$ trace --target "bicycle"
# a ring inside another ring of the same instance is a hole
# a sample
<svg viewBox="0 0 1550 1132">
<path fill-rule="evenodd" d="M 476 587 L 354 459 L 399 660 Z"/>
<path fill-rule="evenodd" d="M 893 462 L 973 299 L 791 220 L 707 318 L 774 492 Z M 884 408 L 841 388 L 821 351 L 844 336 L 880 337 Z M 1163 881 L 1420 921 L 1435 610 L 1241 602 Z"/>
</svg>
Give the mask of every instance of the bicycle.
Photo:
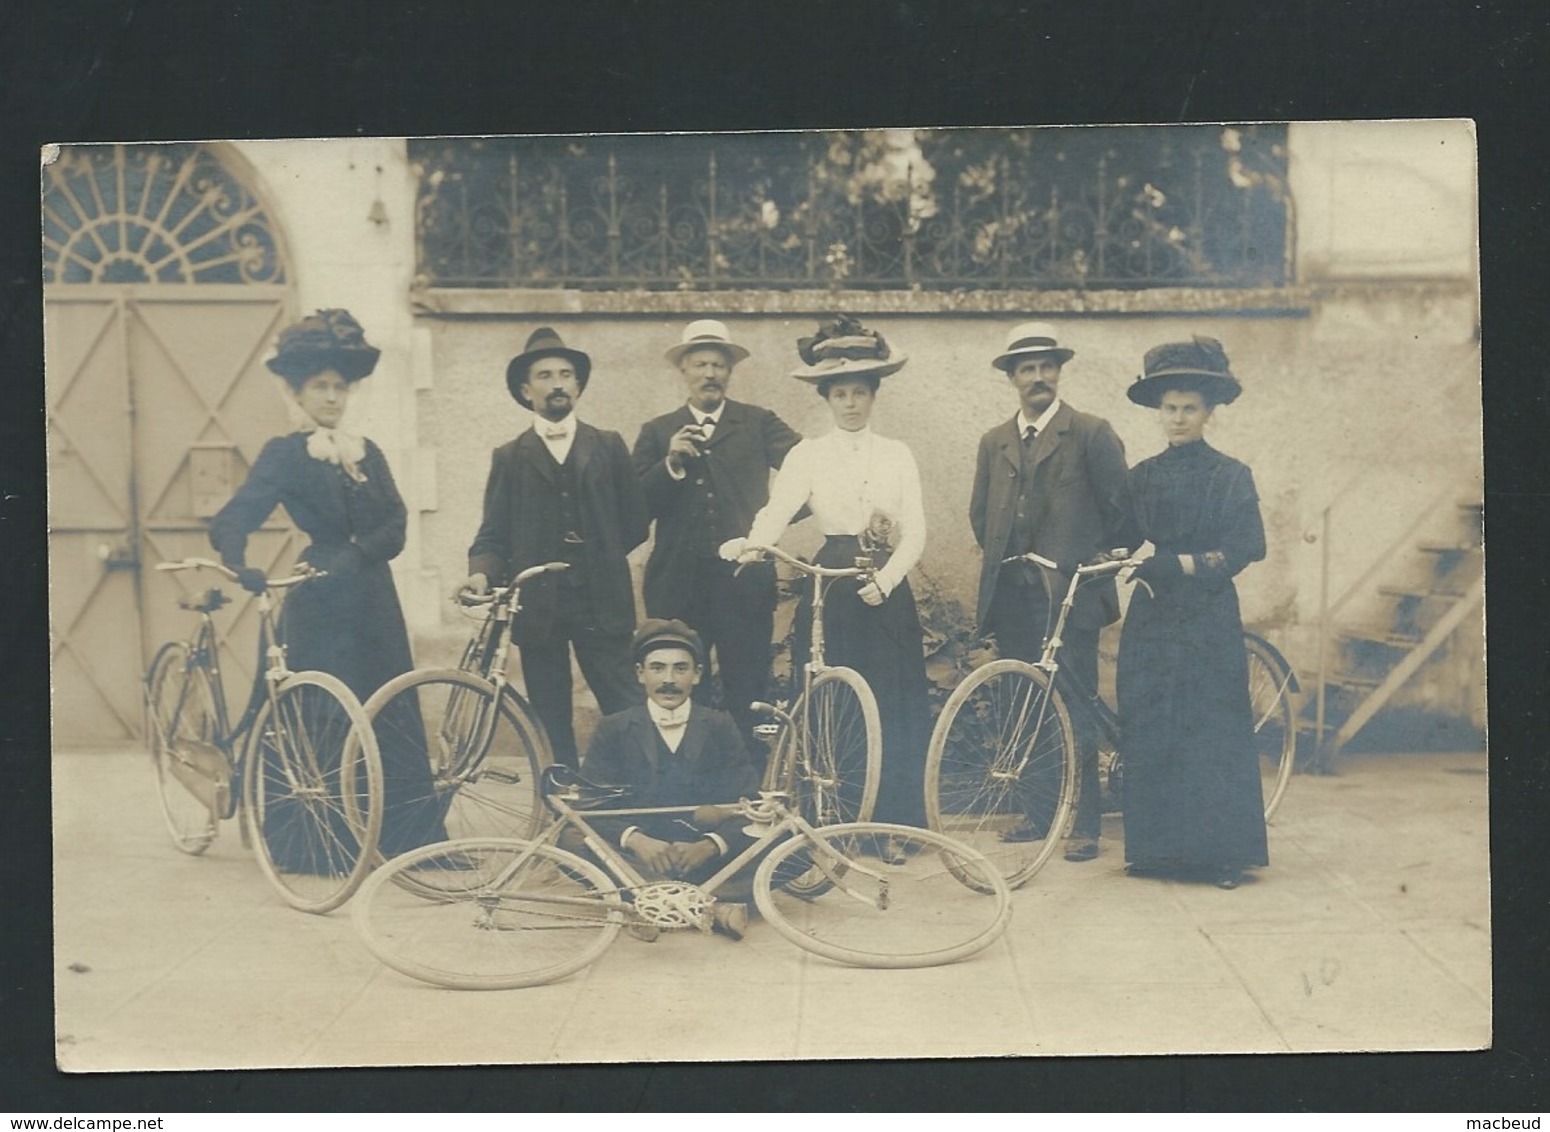
<svg viewBox="0 0 1550 1132">
<path fill-rule="evenodd" d="M 372 876 L 353 905 L 354 923 L 372 954 L 399 972 L 436 985 L 461 989 L 507 989 L 554 982 L 591 964 L 613 943 L 622 928 L 649 942 L 663 930 L 711 929 L 717 889 L 763 853 L 752 882 L 754 902 L 778 934 L 804 950 L 839 963 L 882 968 L 922 967 L 961 960 L 989 946 L 1005 930 L 1011 914 L 1010 890 L 990 861 L 968 846 L 927 830 L 867 821 L 820 827 L 806 821 L 778 791 L 708 809 L 717 822 L 735 813 L 747 819 L 753 842 L 703 883 L 647 879 L 587 821 L 582 811 L 626 797 L 627 788 L 597 786 L 556 765 L 545 770 L 542 797 L 555 816 L 539 839 L 476 838 L 448 841 L 402 855 Z M 815 871 L 826 878 L 822 890 L 801 898 L 782 889 L 781 876 Z M 869 858 L 879 841 L 900 838 L 910 849 L 896 865 Z M 693 815 L 699 807 L 607 808 L 609 817 L 667 813 Z M 566 830 L 584 844 L 599 864 L 559 846 Z"/>
<path fill-rule="evenodd" d="M 521 588 L 532 579 L 568 568 L 564 562 L 549 562 L 520 572 L 509 584 L 482 595 L 460 594 L 457 599 L 465 608 L 484 610 L 483 620 L 466 647 L 457 668 L 416 669 L 386 682 L 364 704 L 380 748 L 388 750 L 408 749 L 428 761 L 436 811 L 443 815 L 448 837 L 495 836 L 525 837 L 534 835 L 544 817 L 537 790 L 540 772 L 553 761 L 545 730 L 528 701 L 509 683 L 506 675 L 513 620 L 521 609 Z"/>
<path fill-rule="evenodd" d="M 1071 576 L 1054 625 L 1036 665 L 1013 659 L 998 659 L 974 671 L 953 690 L 936 722 L 928 749 L 925 787 L 928 826 L 972 843 L 998 864 L 1011 887 L 1020 887 L 1044 865 L 1069 826 L 1076 800 L 1076 735 L 1069 704 L 1085 711 L 1097 734 L 1100 788 L 1114 800 L 1109 808 L 1116 809 L 1123 773 L 1117 716 L 1096 691 L 1083 688 L 1059 663 L 1062 635 L 1079 587 L 1086 579 L 1114 574 L 1140 564 L 1124 550 L 1115 550 L 1108 561 L 1078 567 Z M 1255 744 L 1259 757 L 1267 822 L 1282 802 L 1295 763 L 1297 682 L 1289 665 L 1266 640 L 1245 632 Z M 1009 557 L 1006 562 L 1028 561 L 1052 571 L 1060 569 L 1054 562 L 1033 553 Z"/>
<path fill-rule="evenodd" d="M 335 909 L 354 893 L 370 870 L 383 819 L 382 769 L 377 745 L 361 703 L 338 678 L 320 671 L 290 671 L 277 633 L 272 593 L 325 575 L 311 568 L 288 577 L 268 579 L 266 590 L 257 597 L 263 670 L 256 674 L 248 702 L 236 725 L 230 723 L 213 614 L 231 601 L 216 587 L 178 606 L 200 615 L 198 628 L 188 641 L 168 641 L 156 652 L 145 678 L 146 730 L 157 772 L 161 807 L 175 847 L 189 854 L 202 854 L 217 837 L 220 822 L 241 813 L 244 844 L 254 845 L 261 870 L 284 899 L 295 908 L 317 914 Z M 189 559 L 157 564 L 159 571 L 212 570 L 235 582 L 237 573 L 212 560 Z"/>
<path fill-rule="evenodd" d="M 775 558 L 813 579 L 810 656 L 800 673 L 796 702 L 788 714 L 775 705 L 757 703 L 751 706 L 755 712 L 778 715 L 781 722 L 761 728 L 768 739 L 779 735 L 766 768 L 764 789 L 793 798 L 805 818 L 818 826 L 870 820 L 881 780 L 882 732 L 876 697 L 857 670 L 825 663 L 823 613 L 826 590 L 837 578 L 854 578 L 869 582 L 875 572 L 870 557 L 857 557 L 853 567 L 829 568 L 808 563 L 776 548 L 749 544 L 743 550 Z"/>
</svg>

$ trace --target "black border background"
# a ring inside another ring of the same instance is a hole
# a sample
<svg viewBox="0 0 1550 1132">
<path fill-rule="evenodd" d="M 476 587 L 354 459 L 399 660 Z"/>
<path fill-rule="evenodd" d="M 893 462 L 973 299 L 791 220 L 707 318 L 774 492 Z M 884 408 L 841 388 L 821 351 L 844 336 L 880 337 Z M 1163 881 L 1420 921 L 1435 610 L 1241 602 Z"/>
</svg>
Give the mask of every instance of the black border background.
<svg viewBox="0 0 1550 1132">
<path fill-rule="evenodd" d="M 1547 404 L 1547 125 L 1550 19 L 1530 4 L 1447 0 L 1030 2 L 902 0 L 571 0 L 567 3 L 479 4 L 453 0 L 220 3 L 155 0 L 15 0 L 0 9 L 0 371 L 8 393 L 0 426 L 0 658 L 0 767 L 0 890 L 7 928 L 0 940 L 0 1111 L 739 1109 L 1537 1110 L 1548 1098 L 1547 740 Z M 1239 120 L 1470 116 L 1479 138 L 1489 573 L 1495 1049 L 1475 1054 L 1203 1057 L 128 1074 L 66 1077 L 53 1069 L 47 717 L 47 587 L 37 152 L 47 141 Z"/>
</svg>

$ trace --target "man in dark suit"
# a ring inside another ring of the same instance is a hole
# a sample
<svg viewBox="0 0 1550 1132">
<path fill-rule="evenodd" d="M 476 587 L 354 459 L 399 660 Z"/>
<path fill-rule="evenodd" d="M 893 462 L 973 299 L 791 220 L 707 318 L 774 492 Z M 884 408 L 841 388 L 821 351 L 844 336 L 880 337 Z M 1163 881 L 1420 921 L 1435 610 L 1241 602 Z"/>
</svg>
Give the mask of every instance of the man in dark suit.
<svg viewBox="0 0 1550 1132">
<path fill-rule="evenodd" d="M 1025 563 L 1002 564 L 1005 558 L 1033 550 L 1068 570 L 1119 547 L 1134 547 L 1137 536 L 1127 497 L 1127 467 L 1122 443 L 1106 420 L 1071 409 L 1058 395 L 1062 368 L 1075 352 L 1058 344 L 1053 326 L 1035 322 L 1013 328 L 1004 351 L 991 363 L 1006 374 L 1020 398 L 1017 416 L 987 432 L 981 439 L 970 509 L 971 526 L 984 553 L 978 596 L 978 620 L 983 633 L 996 638 L 1002 656 L 1037 662 L 1070 575 L 1048 580 L 1038 567 Z M 1066 625 L 1060 657 L 1061 674 L 1089 695 L 1096 694 L 1098 638 L 1101 627 L 1118 619 L 1120 606 L 1112 577 L 1083 585 Z M 1077 703 L 1072 712 L 1079 748 L 1077 813 L 1065 851 L 1067 860 L 1091 860 L 1097 856 L 1101 817 L 1098 786 L 1096 737 L 1087 714 Z M 1044 836 L 1042 830 L 1026 828 L 1008 833 L 1007 838 Z"/>
<path fill-rule="evenodd" d="M 752 841 L 743 830 L 748 821 L 716 806 L 754 795 L 760 782 L 735 724 L 728 713 L 692 703 L 690 696 L 703 674 L 704 649 L 699 635 L 680 620 L 647 619 L 636 633 L 632 644 L 636 676 L 646 693 L 646 702 L 604 718 L 590 744 L 581 771 L 591 782 L 631 787 L 624 804 L 630 807 L 697 807 L 694 814 L 651 814 L 609 818 L 598 812 L 588 816 L 596 831 L 629 853 L 646 879 L 680 879 L 703 883 Z M 739 939 L 747 922 L 746 906 L 718 901 L 714 908 L 716 928 Z"/>
<path fill-rule="evenodd" d="M 605 715 L 619 711 L 640 700 L 628 650 L 636 612 L 627 554 L 646 539 L 649 524 L 644 497 L 621 436 L 580 422 L 573 411 L 591 375 L 589 355 L 566 346 L 551 328 L 537 329 L 507 368 L 507 385 L 517 402 L 535 413 L 535 426 L 495 451 L 485 493 L 482 524 L 469 551 L 468 589 L 479 594 L 532 566 L 556 560 L 570 564 L 566 571 L 544 575 L 524 587 L 521 611 L 513 626 L 529 698 L 546 729 L 557 761 L 576 767 L 577 753 L 572 717 L 570 649 Z"/>
<path fill-rule="evenodd" d="M 699 631 L 708 649 L 714 647 L 726 706 L 742 731 L 751 756 L 761 765 L 767 751 L 751 732 L 756 722 L 748 704 L 765 697 L 769 674 L 776 594 L 773 565 L 762 562 L 741 570 L 717 556 L 721 543 L 745 534 L 768 499 L 770 476 L 801 438 L 772 411 L 726 398 L 733 368 L 749 355 L 747 349 L 730 341 L 725 325 L 716 320 L 698 320 L 687 325 L 680 343 L 665 353 L 668 361 L 680 370 L 689 392 L 686 405 L 644 424 L 632 453 L 656 526 L 654 546 L 646 568 L 644 591 L 647 616 L 681 619 Z M 708 681 L 698 696 L 706 699 Z"/>
</svg>

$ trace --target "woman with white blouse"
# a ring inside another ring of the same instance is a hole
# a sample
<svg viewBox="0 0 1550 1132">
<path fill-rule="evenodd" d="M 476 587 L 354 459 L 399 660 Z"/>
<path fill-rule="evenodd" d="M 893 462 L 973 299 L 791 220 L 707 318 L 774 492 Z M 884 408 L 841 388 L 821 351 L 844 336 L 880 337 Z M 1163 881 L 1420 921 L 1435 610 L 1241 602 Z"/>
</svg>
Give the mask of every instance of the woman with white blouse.
<svg viewBox="0 0 1550 1132">
<path fill-rule="evenodd" d="M 907 576 L 924 550 L 926 532 L 918 468 L 908 446 L 870 431 L 869 422 L 881 380 L 904 366 L 906 355 L 892 352 L 882 337 L 843 315 L 798 343 L 803 364 L 791 376 L 816 386 L 835 419 L 834 431 L 802 441 L 789 452 L 773 486 L 769 503 L 757 514 L 746 540 L 732 539 L 722 547 L 723 557 L 752 559 L 743 544 L 773 545 L 805 504 L 826 537 L 814 560 L 824 567 L 849 567 L 858 556 L 869 556 L 878 567 L 873 581 L 836 580 L 825 593 L 825 660 L 857 670 L 877 697 L 882 724 L 884 757 L 876 810 L 877 820 L 924 826 L 923 777 L 929 713 L 921 628 Z M 809 658 L 811 590 L 799 610 L 792 664 L 799 669 Z"/>
</svg>

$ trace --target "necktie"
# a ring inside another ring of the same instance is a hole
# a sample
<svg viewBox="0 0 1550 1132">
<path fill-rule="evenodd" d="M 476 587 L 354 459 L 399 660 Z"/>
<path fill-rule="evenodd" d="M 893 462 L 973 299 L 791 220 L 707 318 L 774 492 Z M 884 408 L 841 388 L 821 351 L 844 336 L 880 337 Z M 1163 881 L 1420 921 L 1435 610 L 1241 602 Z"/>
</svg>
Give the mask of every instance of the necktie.
<svg viewBox="0 0 1550 1132">
<path fill-rule="evenodd" d="M 552 441 L 563 440 L 568 434 L 568 429 L 562 426 L 550 426 L 545 428 L 542 435 L 544 439 Z"/>
<path fill-rule="evenodd" d="M 706 417 L 699 420 L 699 426 L 703 435 L 707 440 L 711 436 L 716 426 L 716 422 L 713 418 Z"/>
<path fill-rule="evenodd" d="M 1030 425 L 1025 428 L 1022 439 L 1025 446 L 1031 447 L 1036 440 L 1038 434 L 1033 426 Z"/>
<path fill-rule="evenodd" d="M 687 719 L 686 717 L 677 718 L 669 717 L 655 720 L 656 726 L 661 730 L 665 731 L 681 729 L 686 725 Z"/>
</svg>

